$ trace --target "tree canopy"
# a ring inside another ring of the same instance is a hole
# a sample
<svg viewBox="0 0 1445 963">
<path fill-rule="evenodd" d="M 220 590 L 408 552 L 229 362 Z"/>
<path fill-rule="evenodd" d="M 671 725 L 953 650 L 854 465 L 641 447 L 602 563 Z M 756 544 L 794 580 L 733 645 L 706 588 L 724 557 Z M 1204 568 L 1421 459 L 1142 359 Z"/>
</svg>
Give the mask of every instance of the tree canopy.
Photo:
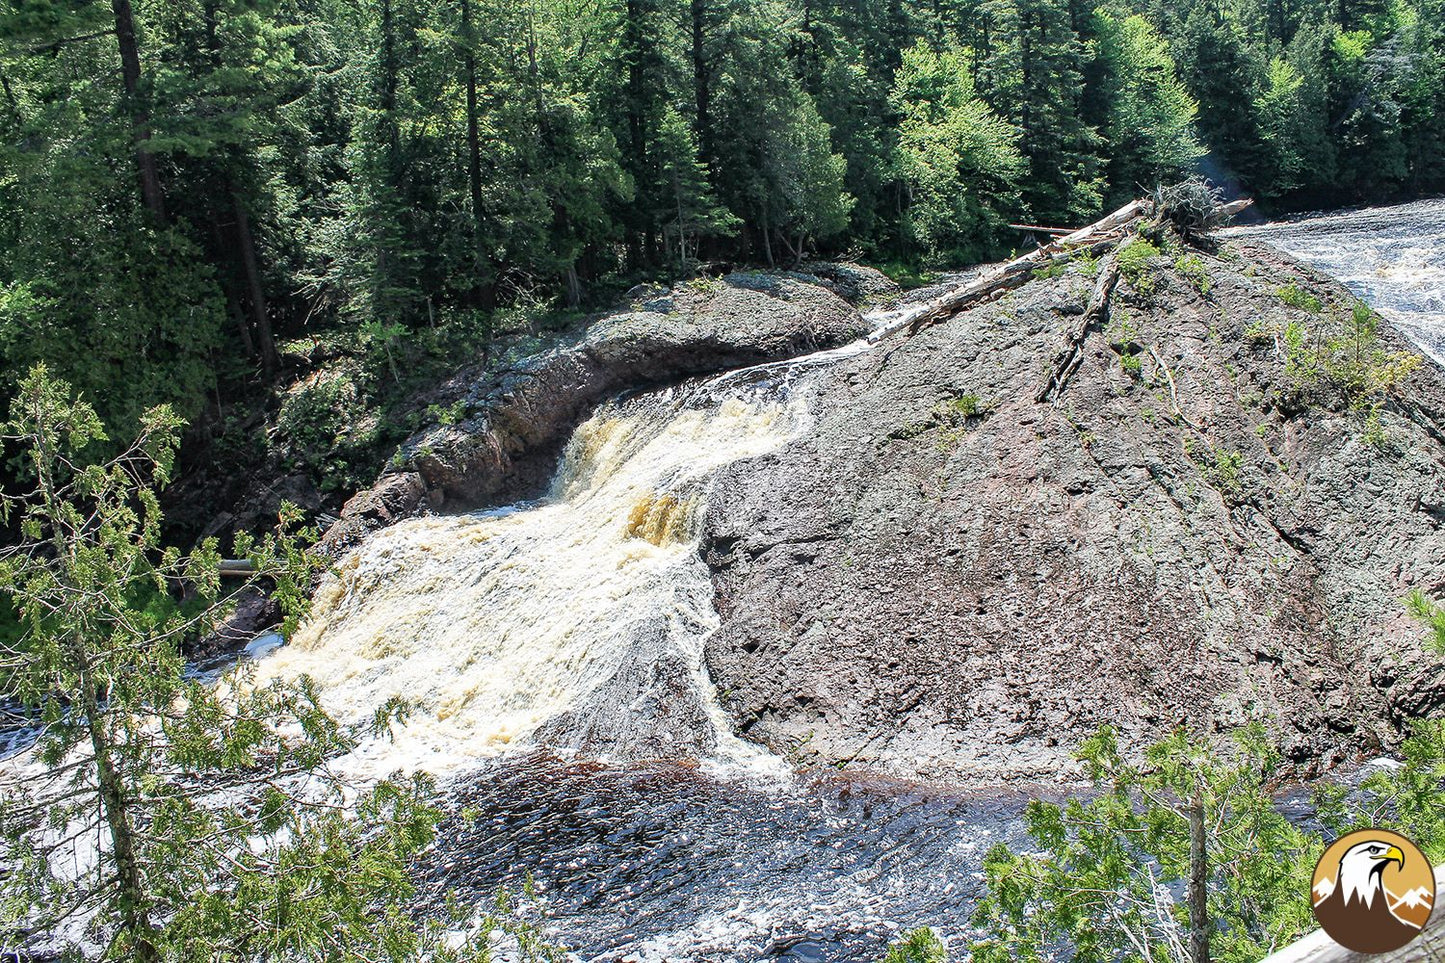
<svg viewBox="0 0 1445 963">
<path fill-rule="evenodd" d="M 149 405 L 169 402 L 186 419 L 217 405 L 226 385 L 266 383 L 283 363 L 286 340 L 381 323 L 405 331 L 459 321 L 486 330 L 516 303 L 597 304 L 640 280 L 684 276 L 708 259 L 789 265 L 813 253 L 939 264 L 997 256 L 1024 239 L 1001 226 L 1014 219 L 1073 225 L 1115 201 L 1198 166 L 1277 206 L 1339 204 L 1437 190 L 1445 183 L 1445 39 L 1439 0 L 1381 3 L 1109 0 L 1096 7 L 1076 0 L 257 0 L 4 0 L 0 5 L 0 265 L 0 385 L 8 394 L 31 364 L 43 360 L 96 401 L 108 425 L 130 424 Z"/>
</svg>

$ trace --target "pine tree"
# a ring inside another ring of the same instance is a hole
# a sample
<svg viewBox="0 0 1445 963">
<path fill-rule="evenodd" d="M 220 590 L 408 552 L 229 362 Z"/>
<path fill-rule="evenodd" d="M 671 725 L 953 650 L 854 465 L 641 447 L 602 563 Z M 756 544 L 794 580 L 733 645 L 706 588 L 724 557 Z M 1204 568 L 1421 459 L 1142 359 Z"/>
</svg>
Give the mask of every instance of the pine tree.
<svg viewBox="0 0 1445 963">
<path fill-rule="evenodd" d="M 676 110 L 668 109 L 664 114 L 658 130 L 657 145 L 664 187 L 670 198 L 670 209 L 675 212 L 663 228 L 664 241 L 669 257 L 681 272 L 687 273 L 698 257 L 701 244 L 708 239 L 727 237 L 734 232 L 740 221 L 719 204 L 709 184 L 707 169 L 700 159 L 697 141 L 689 124 Z"/>
<path fill-rule="evenodd" d="M 1025 205 L 1039 221 L 1066 224 L 1088 219 L 1102 207 L 1104 186 L 1099 133 L 1084 120 L 1083 75 L 1088 53 L 1072 25 L 1069 4 L 1063 0 L 987 0 L 985 6 L 996 31 L 986 69 L 990 85 L 986 92 L 990 104 L 1021 130 L 1020 146 L 1029 167 L 1021 183 Z"/>
<path fill-rule="evenodd" d="M 173 470 L 179 420 L 164 407 L 146 413 L 136 439 L 111 459 L 87 462 L 85 451 L 106 436 L 94 411 L 38 366 L 21 383 L 3 431 L 22 454 L 33 490 L 4 496 L 5 512 L 23 534 L 0 553 L 0 592 L 15 606 L 24 634 L 0 653 L 0 697 L 25 709 L 39 728 L 26 766 L 9 766 L 0 783 L 0 851 L 8 871 L 0 879 L 0 926 L 8 946 L 74 950 L 75 933 L 90 932 L 107 941 L 107 957 L 147 961 L 279 959 L 484 959 L 485 944 L 447 945 L 435 926 L 416 926 L 402 907 L 412 893 L 407 863 L 431 841 L 439 815 L 429 802 L 433 786 L 424 775 L 384 781 L 357 792 L 331 771 L 326 761 L 354 746 L 361 731 L 341 727 L 325 713 L 308 681 L 264 683 L 238 669 L 217 686 L 188 674 L 180 645 L 213 626 L 230 596 L 220 586 L 218 544 L 209 539 L 188 556 L 161 545 L 158 491 Z M 295 520 L 287 508 L 280 533 L 257 540 L 238 535 L 235 548 L 294 615 L 315 568 L 289 525 Z M 194 594 L 178 602 L 172 587 L 184 583 Z M 386 727 L 387 709 L 373 725 Z"/>
</svg>

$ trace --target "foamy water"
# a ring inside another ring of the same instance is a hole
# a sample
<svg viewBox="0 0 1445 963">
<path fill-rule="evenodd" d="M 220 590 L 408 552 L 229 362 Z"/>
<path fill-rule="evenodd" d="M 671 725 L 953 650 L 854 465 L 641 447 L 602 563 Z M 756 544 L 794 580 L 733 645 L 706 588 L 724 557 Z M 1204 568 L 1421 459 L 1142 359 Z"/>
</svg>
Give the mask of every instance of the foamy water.
<svg viewBox="0 0 1445 963">
<path fill-rule="evenodd" d="M 1395 206 L 1305 217 L 1227 231 L 1225 235 L 1265 241 L 1338 280 L 1390 320 L 1438 363 L 1445 364 L 1445 200 L 1437 199 Z"/>
<path fill-rule="evenodd" d="M 605 405 L 574 432 L 546 498 L 492 512 L 406 521 L 377 534 L 342 560 L 320 589 L 310 618 L 290 644 L 264 663 L 267 675 L 309 674 L 319 682 L 328 709 L 347 720 L 362 720 L 393 698 L 408 702 L 406 721 L 394 727 L 395 741 L 369 743 L 355 760 L 376 773 L 418 767 L 441 773 L 498 753 L 538 743 L 610 756 L 689 755 L 747 761 L 759 753 L 733 736 L 718 710 L 702 665 L 702 642 L 718 624 L 708 572 L 697 551 L 700 519 L 710 481 L 720 467 L 779 447 L 803 422 L 801 399 L 743 386 L 730 392 L 705 384 Z"/>
</svg>

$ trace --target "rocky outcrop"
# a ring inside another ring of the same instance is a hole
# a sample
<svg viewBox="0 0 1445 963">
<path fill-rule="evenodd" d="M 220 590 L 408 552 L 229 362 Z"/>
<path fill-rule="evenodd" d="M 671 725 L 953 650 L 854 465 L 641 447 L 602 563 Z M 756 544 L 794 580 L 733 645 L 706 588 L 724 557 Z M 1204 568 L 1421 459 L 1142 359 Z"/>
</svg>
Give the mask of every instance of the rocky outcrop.
<svg viewBox="0 0 1445 963">
<path fill-rule="evenodd" d="M 326 532 L 319 546 L 322 553 L 331 558 L 339 557 L 343 552 L 357 545 L 370 533 L 413 515 L 424 506 L 426 495 L 425 484 L 419 474 L 412 470 L 385 475 L 371 488 L 358 493 L 346 502 L 339 518 Z"/>
<path fill-rule="evenodd" d="M 878 272 L 849 265 L 820 265 L 817 275 L 741 273 L 679 285 L 672 289 L 637 289 L 630 309 L 600 318 L 575 339 L 554 350 L 454 387 L 452 409 L 461 414 L 452 423 L 435 425 L 406 440 L 394 464 L 373 489 L 353 497 L 323 541 L 322 549 L 334 555 L 358 542 L 368 532 L 422 508 L 468 509 L 542 494 L 571 430 L 601 401 L 622 392 L 789 357 L 855 340 L 868 331 L 855 303 L 879 296 L 891 286 Z"/>
<path fill-rule="evenodd" d="M 1445 592 L 1445 379 L 1429 361 L 1417 366 L 1372 418 L 1368 384 L 1350 383 L 1350 350 L 1375 377 L 1412 348 L 1390 329 L 1352 343 L 1352 298 L 1342 289 L 1266 248 L 1238 248 L 1131 264 L 1115 293 L 1109 322 L 1086 331 L 1077 366 L 1047 401 L 1037 400 L 1089 298 L 1093 275 L 1087 267 L 1041 280 L 908 339 L 896 338 L 825 373 L 815 428 L 777 453 L 727 469 L 713 494 L 703 550 L 712 569 L 723 626 L 708 642 L 708 667 L 740 732 L 796 759 L 974 781 L 1061 774 L 1079 740 L 1107 721 L 1136 749 L 1178 727 L 1218 731 L 1263 720 L 1289 758 L 1307 769 L 1391 743 L 1404 719 L 1445 708 L 1445 674 L 1400 603 L 1407 591 Z"/>
</svg>

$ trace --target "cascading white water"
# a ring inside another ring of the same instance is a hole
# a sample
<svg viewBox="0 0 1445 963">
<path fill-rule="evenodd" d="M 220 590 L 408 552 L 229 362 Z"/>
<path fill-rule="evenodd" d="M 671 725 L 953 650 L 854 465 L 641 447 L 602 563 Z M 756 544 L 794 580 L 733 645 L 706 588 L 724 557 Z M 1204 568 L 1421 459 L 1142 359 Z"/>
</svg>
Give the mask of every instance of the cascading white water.
<svg viewBox="0 0 1445 963">
<path fill-rule="evenodd" d="M 712 695 L 702 663 L 702 642 L 717 625 L 708 570 L 696 551 L 700 517 L 710 481 L 720 466 L 772 450 L 799 428 L 805 413 L 802 399 L 767 378 L 760 383 L 730 377 L 606 404 L 575 431 L 545 498 L 485 513 L 409 520 L 379 533 L 340 562 L 318 594 L 311 617 L 288 646 L 266 661 L 267 673 L 311 675 L 320 684 L 327 707 L 343 718 L 362 719 L 396 696 L 412 707 L 392 742 L 377 741 L 360 749 L 359 767 L 378 774 L 402 766 L 439 772 L 530 742 L 621 756 L 684 755 L 742 760 L 758 752 L 730 734 Z"/>
</svg>

